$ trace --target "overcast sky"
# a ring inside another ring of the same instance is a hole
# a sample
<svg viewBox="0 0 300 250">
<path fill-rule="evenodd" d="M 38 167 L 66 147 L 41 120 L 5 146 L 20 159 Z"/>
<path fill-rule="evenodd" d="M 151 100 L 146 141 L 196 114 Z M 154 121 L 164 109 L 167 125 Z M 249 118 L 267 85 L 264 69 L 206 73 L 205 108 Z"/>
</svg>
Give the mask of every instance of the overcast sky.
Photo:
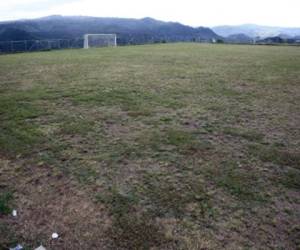
<svg viewBox="0 0 300 250">
<path fill-rule="evenodd" d="M 279 26 L 300 27 L 300 0 L 201 0 L 0 0 L 0 21 L 27 18 L 33 18 L 56 14 L 67 15 L 81 15 L 105 17 L 130 17 L 134 18 L 151 17 L 166 21 L 176 21 L 193 26 L 211 26 L 229 24 L 235 24 L 254 23 L 264 25 Z"/>
</svg>

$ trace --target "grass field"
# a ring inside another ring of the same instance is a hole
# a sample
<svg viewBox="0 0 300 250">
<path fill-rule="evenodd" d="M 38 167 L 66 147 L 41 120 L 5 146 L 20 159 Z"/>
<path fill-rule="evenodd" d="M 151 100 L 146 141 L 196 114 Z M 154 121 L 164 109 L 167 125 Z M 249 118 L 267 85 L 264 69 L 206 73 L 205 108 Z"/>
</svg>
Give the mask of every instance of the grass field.
<svg viewBox="0 0 300 250">
<path fill-rule="evenodd" d="M 42 244 L 49 249 L 296 249 L 300 247 L 300 130 L 300 47 L 208 45 L 188 43 L 81 50 L 70 50 L 0 56 L 0 250 L 18 243 L 31 249 Z M 60 234 L 59 240 L 51 240 L 52 232 Z M 11 216 L 11 209 L 17 209 L 19 215 L 15 218 Z"/>
</svg>

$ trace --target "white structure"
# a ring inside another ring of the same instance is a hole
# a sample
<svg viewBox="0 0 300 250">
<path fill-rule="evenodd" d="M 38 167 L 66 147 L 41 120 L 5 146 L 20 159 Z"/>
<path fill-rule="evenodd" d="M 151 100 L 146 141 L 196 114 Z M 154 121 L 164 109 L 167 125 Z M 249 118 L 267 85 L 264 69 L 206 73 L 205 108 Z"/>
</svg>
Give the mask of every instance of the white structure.
<svg viewBox="0 0 300 250">
<path fill-rule="evenodd" d="M 117 38 L 116 34 L 87 34 L 85 35 L 84 36 L 84 48 L 87 49 L 93 47 L 102 47 L 113 46 L 113 47 L 117 46 Z"/>
</svg>

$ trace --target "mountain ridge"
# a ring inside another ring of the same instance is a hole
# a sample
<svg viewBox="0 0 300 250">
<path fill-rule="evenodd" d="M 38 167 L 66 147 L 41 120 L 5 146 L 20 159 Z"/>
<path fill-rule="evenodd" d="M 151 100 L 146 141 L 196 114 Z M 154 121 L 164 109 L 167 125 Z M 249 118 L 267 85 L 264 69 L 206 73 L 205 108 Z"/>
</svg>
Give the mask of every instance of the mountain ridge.
<svg viewBox="0 0 300 250">
<path fill-rule="evenodd" d="M 196 28 L 176 22 L 166 22 L 147 17 L 141 19 L 127 18 L 101 17 L 77 16 L 67 16 L 54 15 L 33 19 L 19 20 L 2 23 L 0 23 L 0 41 L 8 41 L 15 37 L 13 33 L 10 35 L 7 29 L 18 31 L 18 33 L 25 32 L 27 37 L 33 37 L 38 40 L 47 39 L 69 39 L 80 38 L 87 33 L 116 33 L 118 36 L 118 42 L 121 44 L 139 44 L 157 42 L 198 41 L 209 41 L 213 39 L 221 39 L 222 37 L 213 32 L 210 28 L 204 27 L 198 27 Z"/>
<path fill-rule="evenodd" d="M 224 37 L 227 37 L 231 35 L 241 34 L 241 33 L 252 38 L 258 37 L 263 38 L 275 36 L 283 35 L 291 37 L 299 36 L 300 34 L 300 27 L 289 27 L 269 26 L 253 24 L 243 24 L 241 25 L 224 25 L 212 27 L 211 29 L 217 34 Z"/>
</svg>

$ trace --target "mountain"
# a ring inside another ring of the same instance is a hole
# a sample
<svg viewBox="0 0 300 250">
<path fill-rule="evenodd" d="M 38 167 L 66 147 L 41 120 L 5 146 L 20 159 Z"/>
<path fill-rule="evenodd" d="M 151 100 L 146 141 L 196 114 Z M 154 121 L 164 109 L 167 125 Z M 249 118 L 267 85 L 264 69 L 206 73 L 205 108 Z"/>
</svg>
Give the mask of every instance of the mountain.
<svg viewBox="0 0 300 250">
<path fill-rule="evenodd" d="M 0 32 L 0 37 L 2 37 L 2 40 L 5 41 L 11 41 L 28 40 L 32 40 L 36 38 L 28 32 L 25 31 L 21 29 L 12 28 L 8 27 L 8 28 L 3 29 L 1 33 Z"/>
<path fill-rule="evenodd" d="M 229 36 L 225 38 L 225 42 L 230 43 L 244 43 L 246 44 L 253 43 L 253 39 L 250 37 L 242 33 L 241 34 L 237 34 L 229 35 Z"/>
<path fill-rule="evenodd" d="M 290 37 L 299 36 L 300 34 L 300 28 L 289 28 L 279 27 L 263 26 L 252 24 L 243 24 L 245 25 L 229 26 L 231 25 L 223 26 L 217 26 L 212 28 L 213 31 L 219 35 L 225 37 L 236 34 L 244 34 L 252 38 L 256 37 L 260 37 L 262 38 L 278 36 L 281 34 L 283 34 Z"/>
<path fill-rule="evenodd" d="M 273 44 L 277 44 L 284 43 L 285 41 L 284 39 L 279 36 L 276 36 L 272 37 L 268 37 L 261 40 L 257 41 L 257 43 L 262 43 Z"/>
<path fill-rule="evenodd" d="M 298 37 L 288 38 L 284 38 L 280 36 L 275 36 L 273 37 L 269 37 L 262 39 L 256 41 L 257 44 L 281 44 L 285 43 L 286 44 L 292 44 L 299 45 L 300 43 L 300 39 L 299 41 Z"/>
<path fill-rule="evenodd" d="M 148 17 L 141 19 L 115 18 L 106 18 L 79 16 L 59 16 L 55 15 L 31 20 L 23 20 L 8 22 L 4 22 L 0 23 L 0 41 L 36 39 L 40 40 L 45 39 L 67 39 L 82 38 L 84 34 L 91 33 L 116 33 L 118 36 L 118 44 L 138 44 L 158 42 L 195 41 L 208 41 L 214 39 L 221 39 L 221 37 L 214 33 L 211 29 L 203 27 L 194 28 L 174 22 L 165 22 L 153 19 Z M 14 35 L 12 31 L 16 31 L 19 35 Z M 20 32 L 24 32 L 24 36 L 22 37 Z"/>
</svg>

